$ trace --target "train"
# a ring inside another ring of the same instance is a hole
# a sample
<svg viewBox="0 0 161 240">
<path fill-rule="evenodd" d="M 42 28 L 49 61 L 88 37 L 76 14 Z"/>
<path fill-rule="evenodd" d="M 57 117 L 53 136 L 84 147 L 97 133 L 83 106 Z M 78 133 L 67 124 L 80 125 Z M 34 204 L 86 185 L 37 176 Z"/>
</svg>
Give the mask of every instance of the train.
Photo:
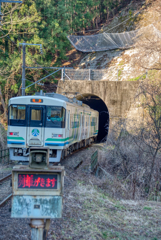
<svg viewBox="0 0 161 240">
<path fill-rule="evenodd" d="M 9 100 L 8 128 L 7 133 L 7 144 L 10 154 L 10 160 L 29 162 L 29 150 L 32 146 L 38 148 L 45 147 L 49 148 L 49 162 L 59 162 L 67 156 L 73 151 L 85 146 L 89 145 L 97 139 L 99 122 L 99 112 L 90 108 L 89 106 L 74 98 L 68 98 L 60 94 L 52 93 L 41 93 L 43 92 L 30 96 L 24 96 L 14 97 Z"/>
</svg>

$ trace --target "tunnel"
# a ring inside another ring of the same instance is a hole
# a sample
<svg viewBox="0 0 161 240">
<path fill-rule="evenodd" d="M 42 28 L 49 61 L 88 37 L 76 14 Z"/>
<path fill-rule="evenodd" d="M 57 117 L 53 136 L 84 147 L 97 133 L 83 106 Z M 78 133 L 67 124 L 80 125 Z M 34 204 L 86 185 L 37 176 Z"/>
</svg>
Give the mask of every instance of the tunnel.
<svg viewBox="0 0 161 240">
<path fill-rule="evenodd" d="M 86 104 L 91 108 L 98 111 L 99 113 L 99 129 L 98 134 L 97 141 L 100 142 L 106 141 L 108 133 L 109 123 L 109 114 L 108 109 L 106 105 L 102 99 L 95 95 L 91 94 L 82 94 L 77 96 L 77 99 L 80 100 L 85 104 Z"/>
</svg>

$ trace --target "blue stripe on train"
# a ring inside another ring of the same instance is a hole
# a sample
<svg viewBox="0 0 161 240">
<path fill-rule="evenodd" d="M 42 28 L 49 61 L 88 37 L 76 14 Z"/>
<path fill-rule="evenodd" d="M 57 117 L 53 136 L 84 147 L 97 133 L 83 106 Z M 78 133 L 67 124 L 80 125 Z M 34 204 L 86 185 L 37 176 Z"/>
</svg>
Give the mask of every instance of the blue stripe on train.
<svg viewBox="0 0 161 240">
<path fill-rule="evenodd" d="M 64 142 L 66 143 L 45 143 L 45 146 L 66 146 L 64 145 L 69 144 L 69 142 Z"/>
<path fill-rule="evenodd" d="M 13 141 L 7 141 L 7 144 L 14 144 L 25 145 L 25 142 Z"/>
</svg>

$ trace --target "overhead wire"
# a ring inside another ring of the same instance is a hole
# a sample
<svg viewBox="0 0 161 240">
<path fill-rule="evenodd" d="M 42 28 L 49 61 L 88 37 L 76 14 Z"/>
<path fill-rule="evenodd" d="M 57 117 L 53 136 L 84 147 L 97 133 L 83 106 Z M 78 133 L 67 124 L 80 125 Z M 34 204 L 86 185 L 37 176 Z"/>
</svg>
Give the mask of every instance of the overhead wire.
<svg viewBox="0 0 161 240">
<path fill-rule="evenodd" d="M 34 59 L 28 55 L 27 55 L 33 62 L 34 60 L 34 64 L 35 63 L 40 67 L 47 73 L 49 74 L 49 72 L 45 69 L 46 68 L 42 66 L 35 61 L 35 59 Z M 9 35 L 5 36 L 15 45 L 18 50 L 21 50 L 21 47 L 19 46 L 17 46 L 16 42 L 15 42 L 11 39 Z M 58 88 L 62 89 L 63 90 L 65 89 L 61 87 L 56 84 L 52 84 L 54 85 Z M 70 90 L 71 89 L 72 91 L 71 87 L 68 86 Z M 3 33 L 4 33 L 2 29 L 0 29 Z M 51 76 L 53 77 L 52 74 Z"/>
<path fill-rule="evenodd" d="M 35 59 L 34 59 L 30 56 L 26 54 L 33 62 L 34 60 L 34 63 L 38 65 L 40 67 L 47 73 L 49 73 L 44 67 L 37 63 Z M 9 35 L 5 34 L 7 35 L 4 37 L 6 37 L 15 45 L 18 50 L 21 50 L 21 47 L 19 46 L 17 46 L 16 42 L 15 42 L 11 39 Z M 6 33 L 1 29 L 0 29 L 3 33 L 4 34 Z M 56 83 L 55 86 L 57 86 Z M 53 77 L 53 76 L 52 75 L 52 77 Z M 26 80 L 27 80 L 27 79 L 26 78 Z M 29 80 L 28 79 L 28 81 L 29 81 Z"/>
<path fill-rule="evenodd" d="M 110 31 L 112 31 L 110 30 L 117 28 L 115 27 L 119 26 L 133 17 L 134 17 L 142 11 L 138 11 L 137 13 L 133 14 L 133 16 L 131 16 L 122 22 L 113 27 L 109 29 L 106 30 Z M 1 29 L 0 29 L 5 35 L 2 37 L 0 37 L 1 38 L 7 37 L 18 49 L 18 50 L 22 48 L 21 47 L 17 47 L 17 44 L 10 38 L 9 33 L 5 34 L 5 32 Z M 34 60 L 34 63 L 41 67 L 46 73 L 49 73 L 45 68 L 38 63 L 37 64 L 36 60 L 31 57 L 32 56 L 27 55 L 33 62 Z M 101 29 L 98 29 L 88 30 L 84 32 L 91 31 L 103 30 L 101 27 Z M 57 86 L 59 85 L 54 84 L 55 86 L 60 88 L 62 89 L 64 88 Z M 80 32 L 72 32 L 74 33 L 78 33 L 83 31 L 78 31 Z M 70 89 L 72 88 L 68 86 Z"/>
</svg>

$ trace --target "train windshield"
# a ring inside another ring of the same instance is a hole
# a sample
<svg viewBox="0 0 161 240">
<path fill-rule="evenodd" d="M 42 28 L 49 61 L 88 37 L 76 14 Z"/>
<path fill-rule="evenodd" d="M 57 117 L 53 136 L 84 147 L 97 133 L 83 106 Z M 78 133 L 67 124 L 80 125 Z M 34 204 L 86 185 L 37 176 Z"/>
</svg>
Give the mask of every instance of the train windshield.
<svg viewBox="0 0 161 240">
<path fill-rule="evenodd" d="M 52 107 L 54 106 L 47 106 L 47 114 L 46 123 L 46 127 L 64 128 L 65 128 L 65 109 L 62 107 L 56 106 Z"/>
<path fill-rule="evenodd" d="M 26 106 L 24 105 L 11 105 L 9 109 L 9 122 L 10 120 L 11 124 L 18 125 L 25 125 L 26 121 L 25 118 L 26 120 Z"/>
</svg>

